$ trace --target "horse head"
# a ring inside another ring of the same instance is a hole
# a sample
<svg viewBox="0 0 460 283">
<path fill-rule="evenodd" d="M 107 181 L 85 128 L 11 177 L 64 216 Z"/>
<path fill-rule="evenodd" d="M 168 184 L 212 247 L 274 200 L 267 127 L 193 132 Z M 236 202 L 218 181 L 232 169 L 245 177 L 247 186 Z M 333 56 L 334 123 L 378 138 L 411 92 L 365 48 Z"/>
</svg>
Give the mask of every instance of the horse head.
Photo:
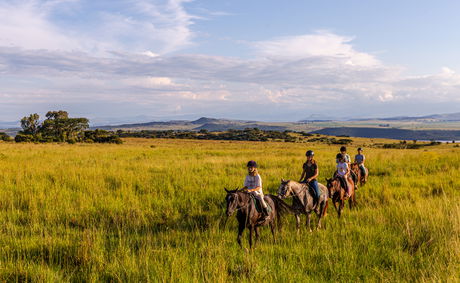
<svg viewBox="0 0 460 283">
<path fill-rule="evenodd" d="M 334 178 L 326 178 L 326 186 L 328 190 L 329 197 L 332 197 L 333 192 L 333 188 L 336 186 L 334 184 L 336 179 Z"/>
<path fill-rule="evenodd" d="M 224 188 L 227 194 L 225 198 L 226 204 L 226 213 L 227 217 L 230 217 L 237 209 L 239 204 L 239 200 L 238 193 L 239 189 L 238 188 L 234 190 L 229 190 L 226 188 Z"/>
<path fill-rule="evenodd" d="M 337 176 L 334 178 L 328 178 L 326 179 L 327 183 L 327 188 L 329 193 L 329 197 L 332 197 L 334 193 L 339 192 L 341 189 L 341 183 Z"/>
<path fill-rule="evenodd" d="M 277 193 L 279 197 L 283 199 L 288 197 L 291 195 L 292 191 L 291 187 L 290 186 L 290 180 L 285 181 L 287 180 L 282 179 Z"/>
<path fill-rule="evenodd" d="M 350 168 L 352 171 L 356 171 L 359 170 L 359 164 L 355 162 L 353 164 L 352 162 Z"/>
</svg>

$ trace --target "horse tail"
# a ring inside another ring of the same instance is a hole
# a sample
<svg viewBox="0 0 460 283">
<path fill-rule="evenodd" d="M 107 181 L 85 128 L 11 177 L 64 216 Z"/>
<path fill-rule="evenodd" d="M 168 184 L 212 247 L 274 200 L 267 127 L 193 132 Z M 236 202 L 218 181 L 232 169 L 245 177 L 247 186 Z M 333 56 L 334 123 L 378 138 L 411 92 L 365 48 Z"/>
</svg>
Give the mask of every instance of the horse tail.
<svg viewBox="0 0 460 283">
<path fill-rule="evenodd" d="M 326 201 L 326 203 L 323 209 L 323 210 L 322 214 L 324 218 L 327 214 L 327 211 L 329 202 L 327 198 Z"/>
<path fill-rule="evenodd" d="M 277 212 L 279 211 L 279 216 L 281 216 L 285 213 L 287 212 L 293 214 L 297 213 L 296 212 L 293 208 L 277 196 L 270 194 L 266 195 L 271 198 L 275 205 Z"/>
<path fill-rule="evenodd" d="M 278 231 L 281 231 L 283 224 L 282 217 L 286 212 L 290 213 L 295 214 L 295 210 L 289 205 L 282 200 L 277 196 L 270 194 L 266 195 L 273 201 L 276 211 L 276 221 L 275 221 Z"/>
</svg>

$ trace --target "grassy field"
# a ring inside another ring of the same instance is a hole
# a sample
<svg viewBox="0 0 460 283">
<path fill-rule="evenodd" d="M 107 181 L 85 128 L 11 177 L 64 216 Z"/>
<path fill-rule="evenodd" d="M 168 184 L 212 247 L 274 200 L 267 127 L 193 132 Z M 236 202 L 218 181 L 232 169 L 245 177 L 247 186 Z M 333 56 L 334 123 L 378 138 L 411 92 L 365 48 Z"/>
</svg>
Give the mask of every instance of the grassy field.
<svg viewBox="0 0 460 283">
<path fill-rule="evenodd" d="M 94 281 L 223 282 L 227 281 L 248 282 L 312 282 L 333 281 L 424 282 L 442 281 L 459 282 L 460 275 L 460 148 L 444 145 L 415 150 L 392 150 L 365 148 L 371 176 L 368 184 L 357 192 L 358 207 L 352 211 L 347 208 L 339 221 L 332 205 L 325 220 L 326 228 L 320 231 L 295 233 L 294 217 L 289 215 L 276 243 L 272 243 L 269 228 L 262 229 L 262 238 L 255 250 L 247 253 L 236 244 L 237 222 L 233 217 L 223 229 L 225 187 L 233 188 L 241 186 L 246 173 L 245 164 L 250 158 L 258 161 L 266 193 L 275 193 L 281 178 L 299 179 L 306 148 L 314 149 L 320 166 L 320 181 L 332 175 L 337 146 L 315 144 L 156 140 L 131 140 L 122 145 L 68 144 L 18 144 L 0 143 L 0 281 Z M 355 147 L 370 144 L 367 140 L 357 139 L 350 148 L 354 156 Z M 244 244 L 248 246 L 246 233 Z"/>
</svg>

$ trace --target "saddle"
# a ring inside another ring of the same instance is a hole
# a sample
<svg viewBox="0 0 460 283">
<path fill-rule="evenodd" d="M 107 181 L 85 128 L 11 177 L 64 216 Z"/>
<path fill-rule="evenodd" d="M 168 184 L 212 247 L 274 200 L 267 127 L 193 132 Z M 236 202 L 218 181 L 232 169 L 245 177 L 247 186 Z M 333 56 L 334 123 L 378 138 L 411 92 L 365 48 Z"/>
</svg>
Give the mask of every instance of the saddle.
<svg viewBox="0 0 460 283">
<path fill-rule="evenodd" d="M 258 213 L 263 213 L 263 208 L 260 202 L 254 195 L 250 194 L 250 196 L 253 202 Z M 267 211 L 269 214 L 272 210 L 271 206 L 267 203 Z"/>
</svg>

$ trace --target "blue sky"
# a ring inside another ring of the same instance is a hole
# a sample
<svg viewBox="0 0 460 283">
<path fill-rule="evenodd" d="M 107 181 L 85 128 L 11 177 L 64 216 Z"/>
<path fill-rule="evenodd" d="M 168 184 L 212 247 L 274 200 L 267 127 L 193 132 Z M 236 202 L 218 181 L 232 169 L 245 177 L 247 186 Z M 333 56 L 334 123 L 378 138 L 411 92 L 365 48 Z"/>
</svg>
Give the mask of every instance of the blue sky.
<svg viewBox="0 0 460 283">
<path fill-rule="evenodd" d="M 0 121 L 15 121 L 30 113 L 44 114 L 48 110 L 65 109 L 72 115 L 89 117 L 94 124 L 192 118 L 204 116 L 262 120 L 295 121 L 314 115 L 341 117 L 367 117 L 458 112 L 460 104 L 460 16 L 460 1 L 338 1 L 266 1 L 102 0 L 5 0 L 0 3 Z"/>
</svg>

